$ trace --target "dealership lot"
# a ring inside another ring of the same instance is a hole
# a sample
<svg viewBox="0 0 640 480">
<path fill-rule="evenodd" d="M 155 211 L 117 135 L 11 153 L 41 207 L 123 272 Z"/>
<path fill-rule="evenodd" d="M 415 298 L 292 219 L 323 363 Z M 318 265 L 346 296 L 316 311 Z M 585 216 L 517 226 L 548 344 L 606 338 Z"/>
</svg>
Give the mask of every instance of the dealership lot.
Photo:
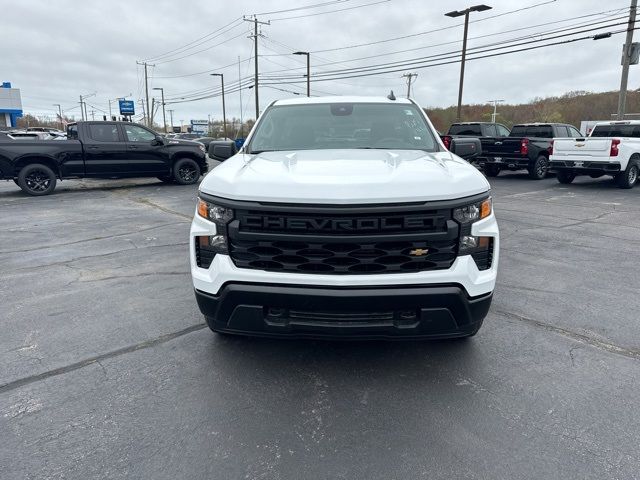
<svg viewBox="0 0 640 480">
<path fill-rule="evenodd" d="M 50 198 L 25 197 L 12 182 L 0 184 L 0 262 L 3 272 L 0 353 L 0 478 L 370 478 L 636 478 L 640 469 L 640 425 L 638 392 L 640 357 L 638 277 L 640 237 L 640 189 L 620 190 L 608 179 L 580 178 L 568 187 L 551 178 L 535 182 L 520 173 L 504 173 L 491 181 L 502 241 L 500 273 L 491 311 L 478 335 L 471 340 L 419 343 L 276 341 L 214 336 L 205 326 L 194 299 L 188 267 L 188 231 L 195 204 L 196 186 L 169 186 L 153 180 L 99 181 L 62 181 Z"/>
</svg>

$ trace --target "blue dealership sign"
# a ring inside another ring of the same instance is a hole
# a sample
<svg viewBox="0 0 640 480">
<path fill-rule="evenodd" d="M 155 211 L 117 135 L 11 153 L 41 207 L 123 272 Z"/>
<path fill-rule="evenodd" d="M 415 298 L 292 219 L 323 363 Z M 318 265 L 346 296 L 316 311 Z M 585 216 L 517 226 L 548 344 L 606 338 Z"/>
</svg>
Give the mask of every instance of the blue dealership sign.
<svg viewBox="0 0 640 480">
<path fill-rule="evenodd" d="M 131 115 L 135 115 L 135 102 L 132 100 L 119 100 L 119 105 L 120 115 L 127 116 Z"/>
</svg>

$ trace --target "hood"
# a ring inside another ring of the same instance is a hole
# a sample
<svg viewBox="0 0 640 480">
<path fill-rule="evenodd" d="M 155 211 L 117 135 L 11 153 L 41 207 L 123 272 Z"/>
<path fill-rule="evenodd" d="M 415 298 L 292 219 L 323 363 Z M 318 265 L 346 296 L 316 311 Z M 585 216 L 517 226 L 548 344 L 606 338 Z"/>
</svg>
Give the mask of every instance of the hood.
<svg viewBox="0 0 640 480">
<path fill-rule="evenodd" d="M 231 199 L 268 202 L 338 204 L 365 204 L 441 200 L 465 197 L 488 191 L 490 187 L 483 175 L 466 161 L 447 152 L 430 153 L 413 150 L 320 150 L 269 152 L 253 155 L 241 153 L 224 162 L 209 173 L 201 183 L 200 189 L 203 193 Z"/>
</svg>

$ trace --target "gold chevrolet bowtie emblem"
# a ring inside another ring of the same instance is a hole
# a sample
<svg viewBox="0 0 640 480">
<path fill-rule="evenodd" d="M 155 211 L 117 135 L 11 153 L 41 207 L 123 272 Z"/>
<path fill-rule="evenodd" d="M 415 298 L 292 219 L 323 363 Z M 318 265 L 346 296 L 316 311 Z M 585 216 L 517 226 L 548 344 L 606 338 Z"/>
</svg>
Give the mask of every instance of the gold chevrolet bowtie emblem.
<svg viewBox="0 0 640 480">
<path fill-rule="evenodd" d="M 428 249 L 416 248 L 418 249 L 414 249 L 409 252 L 409 255 L 414 256 L 422 256 L 427 254 L 428 253 Z"/>
</svg>

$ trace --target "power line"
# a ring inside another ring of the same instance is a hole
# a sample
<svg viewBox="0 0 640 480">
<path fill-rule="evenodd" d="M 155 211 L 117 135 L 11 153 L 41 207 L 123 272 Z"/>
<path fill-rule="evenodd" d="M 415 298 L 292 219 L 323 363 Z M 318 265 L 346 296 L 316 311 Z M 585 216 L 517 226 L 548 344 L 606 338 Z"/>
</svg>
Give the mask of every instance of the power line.
<svg viewBox="0 0 640 480">
<path fill-rule="evenodd" d="M 193 56 L 206 51 L 211 50 L 211 49 L 222 45 L 240 37 L 245 35 L 247 33 L 243 31 L 241 33 L 216 44 L 200 50 L 195 51 L 185 55 L 174 58 L 166 59 L 155 63 L 158 65 L 172 62 Z"/>
<path fill-rule="evenodd" d="M 223 26 L 195 40 L 175 49 L 169 51 L 162 54 L 156 55 L 143 60 L 144 61 L 152 61 L 164 57 L 169 56 L 173 56 L 170 54 L 180 54 L 177 52 L 184 49 L 185 51 L 196 46 L 198 46 L 207 41 L 214 39 L 226 32 L 220 32 L 235 23 L 240 21 L 243 17 L 239 17 L 234 20 Z M 197 45 L 194 44 L 208 37 L 212 37 L 203 42 Z M 239 23 L 237 26 L 241 25 L 243 23 Z"/>
<path fill-rule="evenodd" d="M 349 10 L 361 8 L 376 5 L 381 3 L 385 3 L 391 0 L 378 0 L 376 1 L 360 5 L 348 7 L 322 12 L 318 12 L 310 14 L 294 16 L 284 17 L 272 19 L 269 20 L 273 22 L 287 20 L 309 17 L 328 14 Z"/>
<path fill-rule="evenodd" d="M 284 13 L 309 9 L 341 3 L 345 3 L 349 1 L 354 1 L 352 0 L 333 0 L 317 4 L 309 5 L 298 7 L 281 10 L 267 12 L 257 13 L 253 15 L 260 16 L 264 16 L 273 14 Z"/>
<path fill-rule="evenodd" d="M 382 70 L 393 67 L 398 67 L 413 68 L 414 65 L 440 60 L 440 57 L 451 58 L 460 54 L 461 50 L 456 50 L 427 56 L 391 62 L 341 69 L 319 72 L 314 75 L 314 79 L 333 75 L 344 74 L 367 71 Z M 512 47 L 545 41 L 597 30 L 610 27 L 621 25 L 627 22 L 620 22 L 618 23 L 612 23 L 569 33 L 558 35 L 552 35 L 545 38 L 534 39 L 519 43 L 513 43 L 522 40 L 522 38 L 510 39 L 501 42 L 469 48 L 468 50 L 472 52 L 481 53 L 495 50 L 509 44 L 513 44 L 508 47 Z M 279 75 L 271 76 L 271 78 L 282 79 L 289 79 L 298 78 L 298 75 Z"/>
</svg>

